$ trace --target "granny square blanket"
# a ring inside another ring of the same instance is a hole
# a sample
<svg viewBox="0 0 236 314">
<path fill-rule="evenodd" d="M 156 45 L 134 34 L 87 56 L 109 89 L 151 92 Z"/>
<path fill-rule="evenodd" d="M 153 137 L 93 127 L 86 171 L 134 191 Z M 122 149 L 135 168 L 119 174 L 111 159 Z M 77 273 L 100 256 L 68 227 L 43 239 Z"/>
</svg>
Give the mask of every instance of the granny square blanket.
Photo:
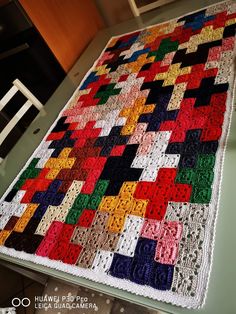
<svg viewBox="0 0 236 314">
<path fill-rule="evenodd" d="M 204 303 L 212 260 L 214 233 L 219 197 L 221 176 L 225 145 L 229 128 L 233 97 L 236 15 L 236 5 L 227 1 L 170 21 L 128 34 L 112 38 L 35 152 L 0 201 L 0 252 L 19 258 L 27 260 L 158 300 L 190 308 L 198 308 Z"/>
</svg>

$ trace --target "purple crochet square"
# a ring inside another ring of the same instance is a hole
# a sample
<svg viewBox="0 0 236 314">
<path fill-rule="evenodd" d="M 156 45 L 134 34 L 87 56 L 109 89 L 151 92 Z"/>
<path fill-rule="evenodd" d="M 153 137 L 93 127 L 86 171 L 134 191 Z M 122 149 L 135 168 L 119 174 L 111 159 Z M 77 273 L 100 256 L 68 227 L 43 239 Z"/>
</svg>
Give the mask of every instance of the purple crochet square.
<svg viewBox="0 0 236 314">
<path fill-rule="evenodd" d="M 131 266 L 132 260 L 132 258 L 130 257 L 115 253 L 113 259 L 109 272 L 112 276 L 120 278 L 124 278 L 128 279 L 130 275 Z"/>
<path fill-rule="evenodd" d="M 170 290 L 173 278 L 174 265 L 161 264 L 156 262 L 155 261 L 153 271 L 151 275 L 150 283 L 153 288 L 161 290 Z"/>
<path fill-rule="evenodd" d="M 137 258 L 133 258 L 133 261 L 131 267 L 130 277 L 129 279 L 134 282 L 139 284 L 146 285 L 150 285 L 150 278 L 152 274 L 153 266 L 153 261 L 148 259 L 144 260 Z"/>
<path fill-rule="evenodd" d="M 135 251 L 135 255 L 140 259 L 140 258 L 151 259 L 153 260 L 154 259 L 157 243 L 157 241 L 146 238 L 139 237 Z"/>
</svg>

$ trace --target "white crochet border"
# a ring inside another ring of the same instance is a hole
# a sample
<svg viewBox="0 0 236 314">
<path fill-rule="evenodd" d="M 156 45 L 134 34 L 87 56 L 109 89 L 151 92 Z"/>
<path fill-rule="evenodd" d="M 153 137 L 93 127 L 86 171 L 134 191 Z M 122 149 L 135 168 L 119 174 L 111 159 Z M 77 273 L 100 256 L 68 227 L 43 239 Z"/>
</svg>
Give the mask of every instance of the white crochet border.
<svg viewBox="0 0 236 314">
<path fill-rule="evenodd" d="M 234 101 L 235 75 L 234 69 L 231 74 L 227 96 L 226 110 L 224 118 L 224 122 L 222 128 L 223 132 L 219 142 L 219 147 L 216 156 L 216 168 L 220 171 L 216 171 L 214 177 L 214 183 L 212 195 L 212 202 L 209 206 L 213 209 L 209 230 L 206 230 L 204 245 L 203 260 L 204 260 L 199 271 L 199 282 L 195 297 L 188 297 L 179 295 L 170 291 L 162 291 L 146 286 L 136 284 L 130 281 L 113 277 L 104 273 L 97 273 L 92 270 L 80 268 L 76 266 L 65 264 L 60 261 L 55 261 L 48 258 L 17 251 L 13 249 L 0 246 L 0 253 L 19 259 L 28 261 L 65 272 L 97 282 L 128 291 L 132 293 L 175 305 L 188 308 L 201 308 L 205 302 L 213 258 L 213 253 L 215 238 L 215 229 L 219 205 L 222 177 L 224 158 L 226 148 L 226 144 L 229 133 Z M 176 20 L 180 18 L 207 8 L 213 7 L 231 1 L 222 1 L 193 11 L 172 19 L 137 30 L 116 36 L 111 37 L 107 44 L 99 56 L 85 76 L 65 106 L 60 112 L 57 118 L 48 131 L 41 142 L 27 162 L 1 198 L 0 202 L 2 202 L 22 173 L 34 157 L 34 154 L 40 149 L 41 145 L 53 128 L 69 103 L 76 100 L 78 91 L 80 87 L 92 71 L 98 60 L 102 55 L 112 39 L 128 34 L 134 33 L 136 31 L 144 30 L 152 27 Z M 234 57 L 236 54 L 236 44 L 234 50 Z"/>
</svg>

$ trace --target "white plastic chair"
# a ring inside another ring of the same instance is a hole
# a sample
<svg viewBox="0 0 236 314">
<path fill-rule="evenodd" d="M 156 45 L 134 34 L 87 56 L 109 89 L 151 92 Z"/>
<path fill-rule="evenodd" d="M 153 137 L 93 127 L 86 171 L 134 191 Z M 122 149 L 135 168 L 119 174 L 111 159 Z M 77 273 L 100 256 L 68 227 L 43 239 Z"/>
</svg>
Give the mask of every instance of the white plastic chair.
<svg viewBox="0 0 236 314">
<path fill-rule="evenodd" d="M 130 7 L 134 16 L 137 17 L 141 14 L 154 9 L 158 7 L 162 6 L 168 3 L 175 1 L 176 0 L 164 0 L 150 1 L 150 3 L 140 6 L 138 6 L 136 2 L 139 2 L 136 0 L 128 0 Z"/>
<path fill-rule="evenodd" d="M 13 82 L 13 86 L 11 88 L 0 101 L 0 112 L 15 94 L 19 91 L 27 98 L 27 100 L 14 116 L 11 119 L 0 133 L 0 146 L 18 122 L 33 104 L 40 112 L 43 116 L 45 113 L 45 111 L 42 104 L 26 87 L 19 79 L 15 79 Z M 0 164 L 3 160 L 4 159 L 0 157 Z"/>
</svg>

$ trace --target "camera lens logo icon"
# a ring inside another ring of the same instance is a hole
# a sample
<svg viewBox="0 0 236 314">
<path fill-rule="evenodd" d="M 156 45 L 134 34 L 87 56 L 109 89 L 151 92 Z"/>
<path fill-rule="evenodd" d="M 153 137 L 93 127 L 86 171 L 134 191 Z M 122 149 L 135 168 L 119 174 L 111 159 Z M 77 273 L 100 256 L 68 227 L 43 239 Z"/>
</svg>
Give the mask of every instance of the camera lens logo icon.
<svg viewBox="0 0 236 314">
<path fill-rule="evenodd" d="M 28 307 L 31 303 L 30 299 L 26 297 L 21 299 L 16 297 L 12 299 L 12 306 L 17 307 L 21 306 L 26 307 Z"/>
</svg>

